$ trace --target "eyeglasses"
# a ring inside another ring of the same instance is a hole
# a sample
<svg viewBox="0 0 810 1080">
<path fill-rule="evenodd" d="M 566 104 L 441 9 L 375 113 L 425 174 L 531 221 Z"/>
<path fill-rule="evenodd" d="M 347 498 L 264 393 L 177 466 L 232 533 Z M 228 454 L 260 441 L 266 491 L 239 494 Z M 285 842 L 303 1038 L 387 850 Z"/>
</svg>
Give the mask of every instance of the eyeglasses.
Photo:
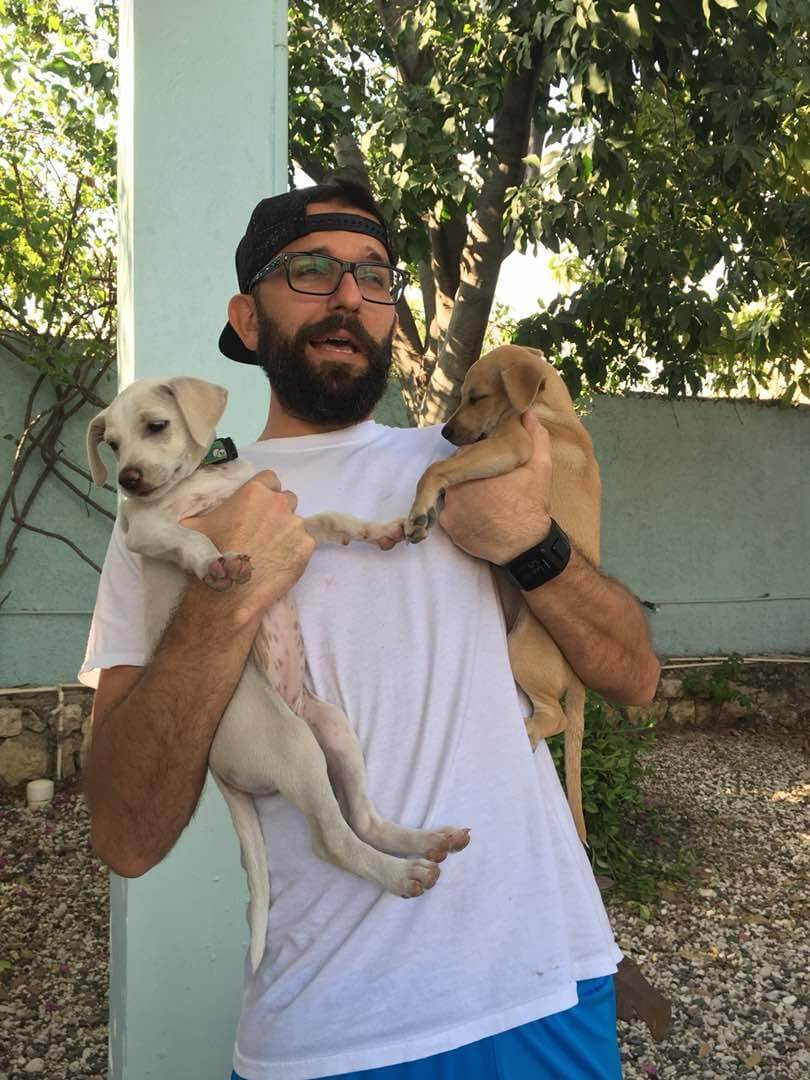
<svg viewBox="0 0 810 1080">
<path fill-rule="evenodd" d="M 351 273 L 363 299 L 373 303 L 393 305 L 399 301 L 409 280 L 409 273 L 387 264 L 373 261 L 351 262 L 320 254 L 287 252 L 275 257 L 250 279 L 246 291 L 250 291 L 256 283 L 273 271 L 283 266 L 286 271 L 287 283 L 293 291 L 313 295 L 330 295 L 337 291 L 345 273 Z"/>
</svg>

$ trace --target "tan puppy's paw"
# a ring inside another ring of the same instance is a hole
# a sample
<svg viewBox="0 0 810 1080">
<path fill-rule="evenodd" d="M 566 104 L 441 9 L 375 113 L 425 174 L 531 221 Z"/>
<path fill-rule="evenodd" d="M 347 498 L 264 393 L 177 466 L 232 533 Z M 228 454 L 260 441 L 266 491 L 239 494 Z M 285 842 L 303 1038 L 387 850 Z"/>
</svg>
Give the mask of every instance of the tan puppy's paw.
<svg viewBox="0 0 810 1080">
<path fill-rule="evenodd" d="M 419 543 L 427 537 L 430 529 L 436 522 L 438 515 L 438 509 L 436 504 L 423 508 L 417 502 L 412 509 L 405 523 L 404 530 L 406 540 L 412 544 Z"/>
<path fill-rule="evenodd" d="M 439 877 L 440 871 L 438 866 L 433 862 L 426 859 L 408 860 L 404 866 L 400 895 L 404 898 L 411 898 L 420 896 L 435 885 Z"/>
<path fill-rule="evenodd" d="M 230 588 L 235 584 L 242 584 L 250 580 L 252 573 L 252 568 L 250 556 L 244 554 L 232 552 L 228 552 L 211 561 L 207 568 L 207 572 L 202 580 L 208 587 L 218 591 L 224 591 Z"/>
</svg>

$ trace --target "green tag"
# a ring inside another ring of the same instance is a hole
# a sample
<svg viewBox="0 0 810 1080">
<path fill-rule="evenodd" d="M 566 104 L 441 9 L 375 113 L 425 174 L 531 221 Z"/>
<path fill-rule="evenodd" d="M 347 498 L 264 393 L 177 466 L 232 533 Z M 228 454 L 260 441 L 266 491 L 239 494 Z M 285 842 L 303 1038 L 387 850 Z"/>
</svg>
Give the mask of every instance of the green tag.
<svg viewBox="0 0 810 1080">
<path fill-rule="evenodd" d="M 214 440 L 202 460 L 201 466 L 223 463 L 237 459 L 238 455 L 236 448 L 232 440 L 228 437 L 222 437 Z"/>
</svg>

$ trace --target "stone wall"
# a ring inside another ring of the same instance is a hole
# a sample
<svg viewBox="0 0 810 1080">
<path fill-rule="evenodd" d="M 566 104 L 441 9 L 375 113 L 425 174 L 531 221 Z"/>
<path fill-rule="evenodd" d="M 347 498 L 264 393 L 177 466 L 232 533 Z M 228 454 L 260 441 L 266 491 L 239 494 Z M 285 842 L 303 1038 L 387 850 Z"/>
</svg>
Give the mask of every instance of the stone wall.
<svg viewBox="0 0 810 1080">
<path fill-rule="evenodd" d="M 688 727 L 742 727 L 755 723 L 772 723 L 795 732 L 803 739 L 810 739 L 810 662 L 794 661 L 754 661 L 736 664 L 725 661 L 701 664 L 686 661 L 683 666 L 665 665 L 654 702 L 648 707 L 629 708 L 625 711 L 634 720 L 653 719 L 659 729 L 680 729 Z"/>
<path fill-rule="evenodd" d="M 0 692 L 0 786 L 12 787 L 36 778 L 56 778 L 58 750 L 61 745 L 61 778 L 70 778 L 83 768 L 93 691 L 83 687 L 71 686 L 60 689 L 48 687 L 14 688 Z"/>
<path fill-rule="evenodd" d="M 728 666 L 727 662 L 665 666 L 655 700 L 650 706 L 625 710 L 638 723 L 650 717 L 661 730 L 699 726 L 742 727 L 754 723 L 769 722 L 796 733 L 796 737 L 810 743 L 810 662 L 754 662 Z M 38 778 L 56 776 L 57 747 L 62 744 L 61 776 L 66 779 L 81 771 L 86 751 L 93 691 L 74 684 L 63 688 L 61 706 L 58 688 L 14 688 L 0 692 L 0 786 L 14 786 Z M 61 711 L 62 732 L 58 731 Z"/>
</svg>

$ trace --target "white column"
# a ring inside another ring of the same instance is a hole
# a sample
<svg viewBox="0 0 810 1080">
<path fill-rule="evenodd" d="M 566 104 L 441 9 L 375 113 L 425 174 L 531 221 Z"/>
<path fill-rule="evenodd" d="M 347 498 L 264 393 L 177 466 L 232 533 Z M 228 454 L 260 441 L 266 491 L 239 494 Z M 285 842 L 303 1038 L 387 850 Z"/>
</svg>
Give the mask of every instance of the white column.
<svg viewBox="0 0 810 1080">
<path fill-rule="evenodd" d="M 228 361 L 216 349 L 228 298 L 236 289 L 234 251 L 254 205 L 261 198 L 287 188 L 286 5 L 280 0 L 241 0 L 236 5 L 207 0 L 122 0 L 120 18 L 119 249 L 119 378 L 122 386 L 139 377 L 190 374 L 223 384 L 230 390 L 229 405 L 219 431 L 242 443 L 253 440 L 263 426 L 267 397 L 265 377 L 258 370 Z M 140 880 L 112 880 L 110 1078 L 118 1080 L 226 1080 L 240 998 L 242 959 L 248 936 L 245 920 L 246 891 L 236 841 L 223 802 L 209 783 L 194 820 L 166 860 Z"/>
</svg>

